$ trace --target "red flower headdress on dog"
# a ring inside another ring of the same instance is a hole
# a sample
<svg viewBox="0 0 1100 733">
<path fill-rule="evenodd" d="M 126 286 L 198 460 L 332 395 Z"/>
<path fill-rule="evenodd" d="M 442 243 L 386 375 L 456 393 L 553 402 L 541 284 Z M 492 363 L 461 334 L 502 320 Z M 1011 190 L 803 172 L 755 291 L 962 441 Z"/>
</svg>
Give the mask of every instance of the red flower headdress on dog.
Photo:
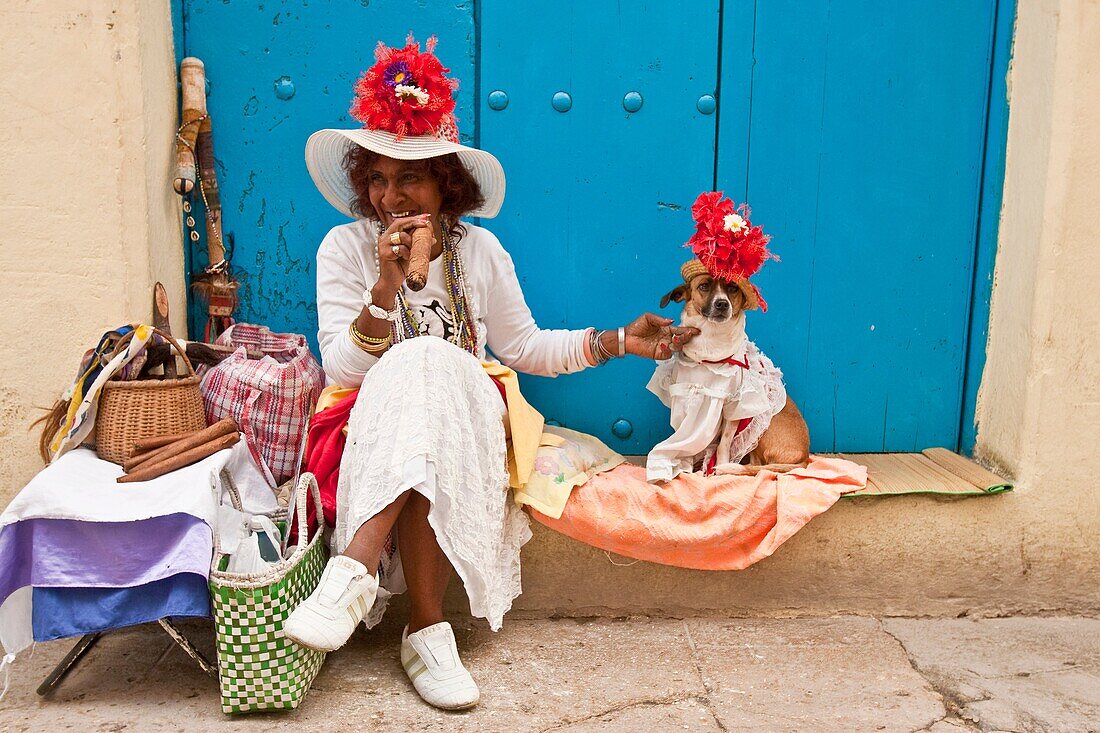
<svg viewBox="0 0 1100 733">
<path fill-rule="evenodd" d="M 355 97 L 349 113 L 367 128 L 393 133 L 399 141 L 406 135 L 433 135 L 454 143 L 458 142 L 457 124 L 453 112 L 455 108 L 454 92 L 458 87 L 458 81 L 445 76 L 449 71 L 434 54 L 437 38 L 433 36 L 429 38 L 423 53 L 410 32 L 404 48 L 394 50 L 380 41 L 375 51 L 376 63 L 363 74 L 355 85 Z"/>
<path fill-rule="evenodd" d="M 686 281 L 705 270 L 714 278 L 738 286 L 746 296 L 748 309 L 759 307 L 766 312 L 767 305 L 756 286 L 748 280 L 770 259 L 779 259 L 766 248 L 771 238 L 749 220 L 750 210 L 746 204 L 736 207 L 731 199 L 723 197 L 722 192 L 703 192 L 692 205 L 692 214 L 697 229 L 685 246 L 691 248 L 697 259 L 685 264 L 681 271 Z"/>
</svg>

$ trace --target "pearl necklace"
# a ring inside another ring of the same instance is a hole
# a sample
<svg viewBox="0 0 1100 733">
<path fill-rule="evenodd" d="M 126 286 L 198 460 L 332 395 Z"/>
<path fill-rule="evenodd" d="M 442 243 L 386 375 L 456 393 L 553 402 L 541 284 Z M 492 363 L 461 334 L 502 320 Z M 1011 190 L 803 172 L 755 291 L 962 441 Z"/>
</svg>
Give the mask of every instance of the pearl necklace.
<svg viewBox="0 0 1100 733">
<path fill-rule="evenodd" d="M 443 233 L 443 259 L 445 284 L 449 300 L 452 319 L 455 327 L 453 337 L 449 340 L 475 356 L 479 356 L 478 339 L 468 299 L 464 265 L 458 247 L 458 237 L 452 237 L 452 232 L 444 226 Z M 399 319 L 391 324 L 391 334 L 394 343 L 421 335 L 415 316 L 404 295 L 404 283 L 396 294 Z M 373 250 L 376 273 L 380 273 L 380 264 L 377 245 Z M 378 228 L 379 239 L 385 230 L 379 221 Z"/>
</svg>

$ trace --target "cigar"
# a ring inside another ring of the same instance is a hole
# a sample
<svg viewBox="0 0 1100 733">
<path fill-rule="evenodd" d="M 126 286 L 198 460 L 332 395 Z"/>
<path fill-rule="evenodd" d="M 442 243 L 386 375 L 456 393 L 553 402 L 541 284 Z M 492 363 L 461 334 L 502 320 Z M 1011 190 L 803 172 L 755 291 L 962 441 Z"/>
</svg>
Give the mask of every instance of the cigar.
<svg viewBox="0 0 1100 733">
<path fill-rule="evenodd" d="M 239 441 L 239 434 L 234 432 L 216 438 L 164 459 L 152 461 L 142 466 L 141 470 L 116 478 L 117 483 L 141 482 L 150 480 L 175 470 L 197 462 L 219 451 L 230 447 Z"/>
<path fill-rule="evenodd" d="M 427 227 L 418 227 L 412 231 L 412 241 L 409 267 L 406 277 L 406 283 L 413 292 L 422 290 L 426 283 L 431 252 L 432 238 L 431 230 Z"/>
<path fill-rule="evenodd" d="M 166 459 L 230 433 L 237 434 L 238 428 L 233 418 L 226 418 L 208 427 L 186 436 L 172 443 L 131 458 L 123 464 L 124 472 L 129 473 L 139 467 L 151 461 L 160 461 Z"/>
<path fill-rule="evenodd" d="M 183 439 L 193 434 L 198 431 L 169 435 L 138 440 L 134 442 L 130 457 L 134 458 L 143 453 L 165 446 Z"/>
</svg>

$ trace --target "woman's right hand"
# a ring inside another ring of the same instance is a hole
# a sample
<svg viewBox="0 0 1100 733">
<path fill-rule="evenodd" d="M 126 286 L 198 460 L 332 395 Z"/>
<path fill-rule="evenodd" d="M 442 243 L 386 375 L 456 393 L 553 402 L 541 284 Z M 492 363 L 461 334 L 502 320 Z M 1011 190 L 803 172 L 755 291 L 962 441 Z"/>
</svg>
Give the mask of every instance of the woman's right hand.
<svg viewBox="0 0 1100 733">
<path fill-rule="evenodd" d="M 397 219 L 379 235 L 378 244 L 379 279 L 375 286 L 375 295 L 390 300 L 399 291 L 405 279 L 412 243 L 411 230 L 421 227 L 431 227 L 430 214 L 423 214 L 415 216 Z"/>
</svg>

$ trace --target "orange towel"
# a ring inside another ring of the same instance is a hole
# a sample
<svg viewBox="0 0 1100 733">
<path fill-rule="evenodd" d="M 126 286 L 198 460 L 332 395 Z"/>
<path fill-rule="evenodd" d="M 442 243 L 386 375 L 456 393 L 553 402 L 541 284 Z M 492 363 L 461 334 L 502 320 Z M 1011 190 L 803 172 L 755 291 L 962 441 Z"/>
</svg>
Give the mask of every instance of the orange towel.
<svg viewBox="0 0 1100 733">
<path fill-rule="evenodd" d="M 867 468 L 845 460 L 813 456 L 808 466 L 782 474 L 766 471 L 754 476 L 683 474 L 669 482 L 646 483 L 644 467 L 625 464 L 600 474 L 574 489 L 560 519 L 555 520 L 529 508 L 531 515 L 542 524 L 581 542 L 631 558 L 694 569 L 737 571 L 767 557 L 810 520 L 833 505 L 841 495 L 866 487 Z"/>
</svg>

